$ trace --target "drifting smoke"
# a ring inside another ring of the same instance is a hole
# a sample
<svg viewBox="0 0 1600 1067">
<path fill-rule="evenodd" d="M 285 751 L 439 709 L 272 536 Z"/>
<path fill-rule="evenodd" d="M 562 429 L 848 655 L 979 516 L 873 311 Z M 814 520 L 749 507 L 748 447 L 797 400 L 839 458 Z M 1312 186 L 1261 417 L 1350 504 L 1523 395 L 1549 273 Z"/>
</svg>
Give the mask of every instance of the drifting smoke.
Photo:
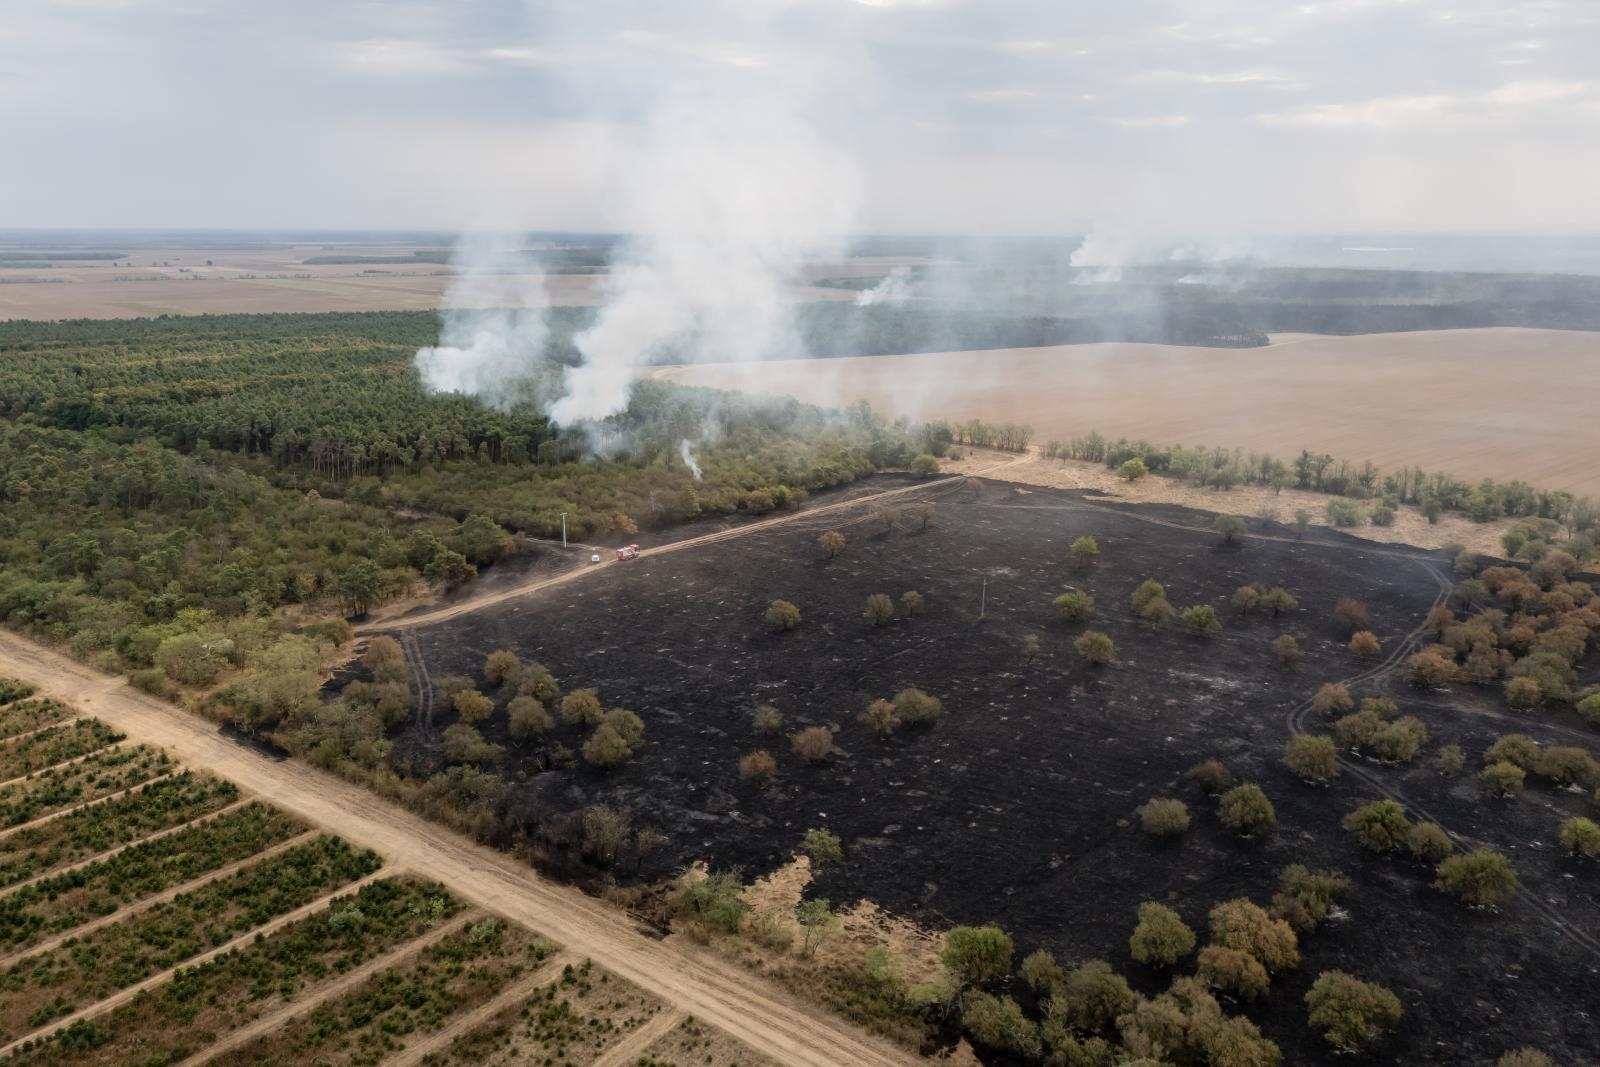
<svg viewBox="0 0 1600 1067">
<path fill-rule="evenodd" d="M 858 294 L 855 300 L 856 306 L 865 307 L 888 303 L 902 303 L 913 299 L 916 295 L 911 282 L 909 269 L 903 266 L 895 268 L 874 287 Z"/>
<path fill-rule="evenodd" d="M 528 264 L 520 251 L 520 242 L 498 233 L 465 236 L 458 244 L 452 260 L 459 275 L 447 291 L 442 318 L 440 345 L 419 349 L 414 360 L 425 388 L 432 393 L 463 393 L 504 411 L 528 396 L 530 373 L 542 359 L 548 331 L 545 316 L 546 296 L 541 278 L 527 275 Z"/>
<path fill-rule="evenodd" d="M 696 481 L 702 480 L 702 472 L 701 468 L 695 459 L 691 450 L 691 443 L 687 438 L 680 441 L 679 454 L 685 464 L 689 469 Z"/>
<path fill-rule="evenodd" d="M 792 353 L 795 344 L 785 288 L 796 281 L 805 259 L 841 253 L 844 235 L 855 221 L 855 176 L 843 157 L 829 149 L 780 96 L 737 104 L 678 106 L 658 110 L 649 125 L 643 158 L 631 171 L 636 177 L 624 190 L 623 216 L 634 238 L 609 280 L 605 303 L 594 326 L 575 337 L 583 362 L 567 374 L 564 393 L 550 409 L 551 418 L 562 425 L 602 419 L 625 409 L 636 370 L 651 357 L 666 351 L 697 360 L 738 361 Z"/>
</svg>

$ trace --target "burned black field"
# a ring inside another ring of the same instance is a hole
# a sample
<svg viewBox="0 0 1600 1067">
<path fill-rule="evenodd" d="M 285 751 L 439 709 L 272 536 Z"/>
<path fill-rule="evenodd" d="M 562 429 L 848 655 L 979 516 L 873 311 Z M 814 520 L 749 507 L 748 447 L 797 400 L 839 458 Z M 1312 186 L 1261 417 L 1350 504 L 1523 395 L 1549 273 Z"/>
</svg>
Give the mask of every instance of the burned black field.
<svg viewBox="0 0 1600 1067">
<path fill-rule="evenodd" d="M 1393 988 L 1405 1008 L 1401 1026 L 1365 1057 L 1371 1063 L 1477 1064 L 1529 1043 L 1572 1065 L 1600 1058 L 1600 957 L 1571 931 L 1600 936 L 1600 871 L 1564 855 L 1555 838 L 1563 816 L 1594 812 L 1586 796 L 1532 784 L 1519 800 L 1489 801 L 1472 772 L 1494 736 L 1515 730 L 1552 743 L 1600 747 L 1600 734 L 1569 710 L 1510 714 L 1496 690 L 1418 691 L 1398 668 L 1351 687 L 1356 697 L 1387 695 L 1425 722 L 1432 737 L 1413 766 L 1361 765 L 1374 781 L 1459 834 L 1507 853 L 1526 891 L 1496 912 L 1468 910 L 1431 887 L 1431 868 L 1362 851 L 1339 820 L 1379 792 L 1350 772 L 1323 789 L 1305 784 L 1280 764 L 1293 713 L 1320 684 L 1371 670 L 1344 647 L 1348 632 L 1331 614 L 1340 596 L 1365 602 L 1387 658 L 1419 625 L 1450 579 L 1446 560 L 1317 531 L 1301 543 L 1277 524 L 1256 522 L 1243 546 L 1223 546 L 1206 514 L 1168 507 L 1108 508 L 1067 492 L 972 481 L 930 485 L 937 515 L 924 530 L 914 518 L 890 532 L 870 504 L 622 565 L 414 633 L 430 676 L 482 676 L 485 654 L 504 647 L 550 668 L 565 689 L 597 687 L 604 705 L 633 708 L 646 723 L 644 747 L 619 770 L 547 770 L 543 743 L 509 740 L 502 693 L 483 735 L 507 748 L 497 772 L 516 785 L 515 820 L 525 828 L 602 801 L 669 836 L 636 876 L 652 878 L 697 859 L 757 876 L 788 860 L 806 829 L 825 826 L 842 837 L 847 861 L 822 873 L 812 891 L 840 903 L 864 897 L 929 924 L 997 922 L 1016 937 L 1019 953 L 1046 946 L 1064 963 L 1102 957 L 1148 993 L 1167 980 L 1130 959 L 1127 941 L 1141 900 L 1165 901 L 1202 935 L 1212 904 L 1243 895 L 1265 905 L 1287 863 L 1340 870 L 1353 879 L 1344 914 L 1302 939 L 1303 961 L 1248 1010 L 1294 1065 L 1342 1062 L 1306 1025 L 1303 995 L 1319 971 L 1338 968 Z M 1182 777 L 1185 768 L 1211 756 L 1264 789 L 1277 808 L 1277 832 L 1244 841 L 1218 823 L 1214 802 Z M 912 685 L 943 699 L 943 718 L 880 741 L 855 716 L 868 703 Z M 1130 594 L 1147 577 L 1163 582 L 1173 607 L 1212 604 L 1224 625 L 1212 638 L 1189 637 L 1177 621 L 1155 631 L 1132 615 Z M 1090 669 L 1071 646 L 1085 625 L 1059 622 L 1051 601 L 1070 587 L 1096 597 L 1093 626 L 1116 640 L 1117 664 Z M 1142 833 L 1134 809 L 1157 795 L 1183 798 L 1195 818 L 1189 832 L 1166 844 Z M 1229 594 L 1249 582 L 1286 586 L 1300 606 L 1282 618 L 1232 612 Z M 923 595 L 923 613 L 875 627 L 862 614 L 868 594 Z M 824 764 L 808 765 L 790 750 L 786 735 L 811 724 L 834 730 L 837 751 Z M 411 728 L 397 747 L 425 767 L 453 713 L 437 711 L 432 731 Z M 740 780 L 737 758 L 762 747 L 778 758 L 778 778 L 764 790 Z M 793 601 L 804 617 L 795 631 L 775 634 L 762 615 L 774 598 Z M 1466 749 L 1468 772 L 1448 779 L 1433 769 L 1432 753 L 1453 742 Z M 750 719 L 757 704 L 775 704 L 785 716 L 779 735 L 757 736 Z M 1297 666 L 1281 668 L 1268 645 L 1281 632 L 1295 635 L 1305 654 Z M 1075 569 L 1067 545 L 1084 533 L 1099 540 L 1099 562 Z M 849 543 L 832 561 L 815 544 L 823 529 L 840 529 Z M 577 750 L 587 731 L 559 724 L 549 738 Z M 1022 650 L 1028 633 L 1042 641 L 1031 663 Z"/>
</svg>

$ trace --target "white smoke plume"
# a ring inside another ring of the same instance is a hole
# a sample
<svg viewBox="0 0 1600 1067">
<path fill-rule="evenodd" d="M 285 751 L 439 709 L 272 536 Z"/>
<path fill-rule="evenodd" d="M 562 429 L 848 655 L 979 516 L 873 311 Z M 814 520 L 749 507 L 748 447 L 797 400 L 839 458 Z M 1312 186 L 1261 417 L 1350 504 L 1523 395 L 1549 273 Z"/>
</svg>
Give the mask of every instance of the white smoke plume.
<svg viewBox="0 0 1600 1067">
<path fill-rule="evenodd" d="M 509 235 L 480 233 L 463 236 L 452 257 L 458 276 L 446 292 L 439 345 L 420 349 L 414 359 L 424 386 L 431 392 L 464 394 L 501 409 L 509 408 L 517 400 L 516 383 L 523 382 L 542 359 L 547 332 L 544 313 L 547 301 L 542 277 L 528 274 L 529 265 L 521 253 L 521 241 Z"/>
<path fill-rule="evenodd" d="M 681 458 L 692 474 L 695 481 L 702 481 L 702 471 L 691 450 L 691 443 L 687 438 L 680 441 L 679 453 Z"/>
<path fill-rule="evenodd" d="M 792 337 L 785 291 L 808 259 L 839 253 L 856 216 L 856 177 L 843 155 L 826 147 L 809 124 L 778 95 L 735 102 L 666 106 L 652 115 L 642 155 L 623 191 L 623 220 L 634 239 L 608 281 L 606 301 L 594 326 L 574 339 L 584 362 L 567 374 L 564 393 L 549 410 L 558 425 L 601 419 L 625 409 L 638 366 L 669 345 L 683 358 L 718 361 L 758 359 L 786 352 Z"/>
<path fill-rule="evenodd" d="M 897 266 L 875 286 L 858 294 L 855 300 L 855 305 L 864 307 L 888 303 L 903 303 L 914 298 L 916 293 L 911 281 L 909 268 Z"/>
</svg>

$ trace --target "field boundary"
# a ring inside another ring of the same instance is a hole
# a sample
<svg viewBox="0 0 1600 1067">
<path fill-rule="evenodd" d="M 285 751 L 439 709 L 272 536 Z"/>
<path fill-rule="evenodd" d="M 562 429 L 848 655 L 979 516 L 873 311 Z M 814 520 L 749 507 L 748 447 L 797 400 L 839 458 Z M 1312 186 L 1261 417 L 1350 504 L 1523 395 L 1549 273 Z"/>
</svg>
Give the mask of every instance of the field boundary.
<svg viewBox="0 0 1600 1067">
<path fill-rule="evenodd" d="M 425 1058 L 446 1048 L 455 1040 L 508 1007 L 512 1006 L 555 980 L 563 969 L 577 958 L 566 950 L 559 950 L 527 975 L 507 986 L 484 1003 L 472 1009 L 439 1030 L 384 1061 L 384 1067 L 417 1067 Z"/>
</svg>

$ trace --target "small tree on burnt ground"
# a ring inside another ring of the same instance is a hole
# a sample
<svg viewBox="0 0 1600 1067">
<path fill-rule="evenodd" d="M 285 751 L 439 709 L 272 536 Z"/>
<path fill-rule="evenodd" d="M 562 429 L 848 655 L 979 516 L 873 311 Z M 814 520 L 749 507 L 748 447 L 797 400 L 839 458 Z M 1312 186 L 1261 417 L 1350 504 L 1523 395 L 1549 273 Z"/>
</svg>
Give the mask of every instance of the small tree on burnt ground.
<svg viewBox="0 0 1600 1067">
<path fill-rule="evenodd" d="M 1332 740 L 1324 736 L 1300 735 L 1290 739 L 1285 748 L 1284 765 L 1305 781 L 1323 786 L 1340 774 L 1336 749 Z"/>
<path fill-rule="evenodd" d="M 778 632 L 785 632 L 795 630 L 801 623 L 801 613 L 797 606 L 787 600 L 775 599 L 769 605 L 765 613 L 765 619 L 768 625 Z"/>
<path fill-rule="evenodd" d="M 1224 545 L 1233 546 L 1243 545 L 1248 535 L 1248 527 L 1244 520 L 1238 516 L 1228 515 L 1219 515 L 1215 521 L 1214 527 Z"/>
<path fill-rule="evenodd" d="M 882 626 L 893 620 L 895 616 L 895 607 L 893 602 L 887 594 L 875 593 L 866 597 L 864 615 L 874 626 Z"/>
<path fill-rule="evenodd" d="M 818 545 L 830 560 L 836 557 L 839 552 L 845 547 L 846 541 L 843 535 L 838 531 L 831 530 L 823 533 L 818 540 Z"/>
<path fill-rule="evenodd" d="M 1075 539 L 1071 544 L 1069 551 L 1070 556 L 1074 565 L 1081 569 L 1086 568 L 1096 561 L 1100 554 L 1100 549 L 1095 538 L 1086 534 Z"/>
<path fill-rule="evenodd" d="M 1094 613 L 1094 598 L 1087 593 L 1079 590 L 1070 590 L 1054 598 L 1054 604 L 1059 618 L 1068 623 L 1086 622 Z"/>
<path fill-rule="evenodd" d="M 746 754 L 739 759 L 738 768 L 741 779 L 751 782 L 758 787 L 765 787 L 777 776 L 777 761 L 767 750 L 757 750 Z"/>
<path fill-rule="evenodd" d="M 906 591 L 901 594 L 900 599 L 901 612 L 908 619 L 913 618 L 924 610 L 924 597 L 918 591 Z"/>
<path fill-rule="evenodd" d="M 1242 836 L 1249 837 L 1270 831 L 1276 824 L 1275 809 L 1263 791 L 1254 783 L 1245 783 L 1234 787 L 1223 794 L 1219 801 L 1218 810 L 1219 817 L 1224 824 Z"/>
<path fill-rule="evenodd" d="M 1351 636 L 1348 646 L 1349 651 L 1356 656 L 1363 659 L 1371 658 L 1380 654 L 1382 650 L 1380 640 L 1370 630 L 1359 630 Z"/>
<path fill-rule="evenodd" d="M 1283 634 L 1273 640 L 1271 646 L 1273 653 L 1279 664 L 1286 667 L 1291 666 L 1301 658 L 1301 650 L 1297 640 L 1293 635 Z"/>
<path fill-rule="evenodd" d="M 1190 826 L 1190 815 L 1183 801 L 1171 798 L 1154 798 L 1139 807 L 1137 811 L 1143 831 L 1154 837 L 1168 837 L 1184 833 Z"/>
<path fill-rule="evenodd" d="M 1091 667 L 1100 667 L 1112 663 L 1115 658 L 1115 644 L 1109 636 L 1099 631 L 1086 631 L 1077 638 L 1074 644 L 1077 651 Z"/>
<path fill-rule="evenodd" d="M 803 729 L 791 736 L 791 748 L 803 759 L 810 763 L 819 763 L 824 761 L 832 754 L 834 746 L 832 733 L 827 727 L 814 726 Z"/>
<path fill-rule="evenodd" d="M 1148 901 L 1140 904 L 1138 912 L 1139 920 L 1129 940 L 1131 954 L 1135 960 L 1157 968 L 1171 967 L 1192 952 L 1196 943 L 1196 934 L 1173 909 L 1159 903 Z"/>
<path fill-rule="evenodd" d="M 1350 597 L 1342 597 L 1337 601 L 1333 611 L 1334 618 L 1352 633 L 1370 628 L 1370 614 L 1363 603 Z"/>
<path fill-rule="evenodd" d="M 1485 848 L 1479 848 L 1469 853 L 1453 855 L 1442 861 L 1436 869 L 1435 887 L 1453 895 L 1470 907 L 1492 907 L 1510 898 L 1516 887 L 1517 876 L 1509 860 L 1501 853 Z"/>
<path fill-rule="evenodd" d="M 1399 1023 L 1403 1013 L 1399 1000 L 1394 993 L 1383 986 L 1361 980 L 1341 971 L 1331 970 L 1320 973 L 1304 1000 L 1309 1010 L 1308 1021 L 1312 1028 L 1319 1031 L 1329 1043 L 1340 1049 L 1359 1050 L 1369 1046 Z"/>
</svg>

